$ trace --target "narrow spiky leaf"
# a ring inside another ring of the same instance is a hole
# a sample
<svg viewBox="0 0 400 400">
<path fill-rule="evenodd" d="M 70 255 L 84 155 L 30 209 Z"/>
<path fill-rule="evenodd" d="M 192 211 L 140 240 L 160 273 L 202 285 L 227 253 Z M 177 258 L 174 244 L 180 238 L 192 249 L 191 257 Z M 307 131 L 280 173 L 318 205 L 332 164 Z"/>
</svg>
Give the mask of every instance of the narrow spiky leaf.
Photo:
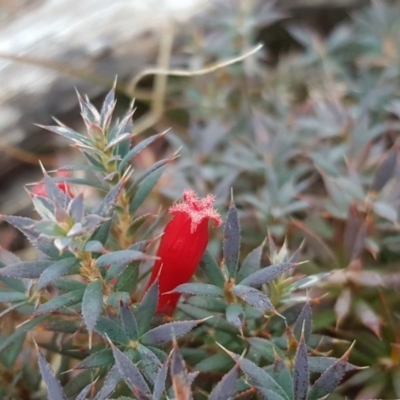
<svg viewBox="0 0 400 400">
<path fill-rule="evenodd" d="M 54 373 L 50 365 L 47 361 L 43 356 L 39 350 L 37 352 L 38 358 L 38 362 L 41 375 L 43 380 L 47 387 L 48 395 L 49 400 L 65 400 L 65 396 L 63 390 L 59 381 L 54 375 Z"/>
<path fill-rule="evenodd" d="M 118 197 L 119 194 L 125 182 L 125 181 L 121 180 L 108 192 L 101 202 L 93 211 L 93 213 L 100 216 L 105 218 L 109 218 L 113 215 Z"/>
<path fill-rule="evenodd" d="M 133 392 L 136 393 L 138 389 L 141 392 L 145 394 L 150 394 L 150 390 L 143 376 L 139 370 L 126 355 L 111 343 L 110 344 L 112 348 L 116 366 L 117 366 L 119 374 Z"/>
<path fill-rule="evenodd" d="M 236 364 L 218 383 L 213 390 L 209 396 L 209 400 L 228 400 L 232 398 L 236 392 L 236 386 L 238 375 L 238 365 Z"/>
<path fill-rule="evenodd" d="M 338 361 L 338 359 L 333 357 L 309 357 L 308 360 L 309 369 L 310 373 L 323 373 L 329 368 L 336 362 Z M 345 372 L 356 370 L 360 368 L 350 363 L 346 363 L 346 368 Z"/>
<path fill-rule="evenodd" d="M 53 283 L 59 278 L 63 276 L 70 275 L 77 273 L 79 269 L 80 264 L 80 260 L 75 257 L 69 257 L 58 261 L 54 263 L 44 270 L 39 279 L 37 285 L 37 287 L 39 290 Z"/>
<path fill-rule="evenodd" d="M 103 255 L 99 257 L 96 261 L 96 266 L 101 267 L 118 266 L 122 266 L 127 265 L 133 261 L 148 259 L 149 257 L 145 254 L 139 251 L 135 250 L 118 250 L 120 251 L 111 252 Z"/>
<path fill-rule="evenodd" d="M 206 250 L 204 254 L 200 263 L 200 266 L 211 282 L 213 284 L 223 289 L 225 282 L 224 277 L 218 265 L 210 253 Z"/>
<path fill-rule="evenodd" d="M 156 378 L 154 382 L 153 396 L 153 400 L 160 400 L 165 389 L 166 379 L 168 371 L 168 367 L 170 362 L 170 357 L 168 357 L 168 358 L 164 363 L 158 373 Z"/>
<path fill-rule="evenodd" d="M 13 278 L 26 279 L 38 279 L 43 272 L 54 262 L 50 261 L 23 261 L 18 263 L 9 265 L 5 267 L 0 269 L 0 275 Z"/>
<path fill-rule="evenodd" d="M 243 307 L 239 304 L 230 304 L 226 309 L 226 318 L 229 323 L 233 326 L 238 329 L 242 329 L 244 321 L 244 312 Z"/>
<path fill-rule="evenodd" d="M 160 370 L 161 366 L 161 362 L 157 356 L 152 350 L 145 346 L 141 344 L 139 344 L 136 349 L 140 353 L 141 359 L 140 366 L 139 364 L 140 369 L 144 375 L 153 385 L 157 377 L 157 375 Z"/>
<path fill-rule="evenodd" d="M 151 321 L 155 313 L 158 300 L 159 293 L 158 286 L 158 280 L 156 280 L 149 288 L 145 294 L 140 304 L 136 313 L 136 318 L 139 330 L 140 335 L 148 331 Z"/>
<path fill-rule="evenodd" d="M 328 368 L 318 379 L 311 388 L 307 398 L 307 400 L 317 400 L 323 398 L 328 395 L 332 393 L 340 383 L 346 371 L 348 363 L 347 364 L 348 357 L 352 347 L 345 353 L 345 354 Z"/>
<path fill-rule="evenodd" d="M 260 269 L 261 258 L 264 245 L 265 245 L 265 240 L 262 244 L 253 250 L 245 257 L 236 277 L 236 281 L 239 282 L 243 280 L 250 275 Z"/>
<path fill-rule="evenodd" d="M 295 400 L 294 397 L 292 383 L 292 377 L 289 369 L 287 365 L 283 359 L 275 352 L 275 357 L 273 367 L 271 374 L 276 381 L 282 388 L 285 392 L 287 396 L 290 400 Z"/>
<path fill-rule="evenodd" d="M 131 340 L 137 340 L 139 336 L 138 329 L 137 321 L 130 308 L 125 302 L 121 301 L 120 302 L 120 312 L 122 324 L 124 328 L 126 333 Z"/>
<path fill-rule="evenodd" d="M 98 320 L 96 326 L 94 330 L 103 336 L 110 339 L 115 343 L 126 344 L 129 342 L 129 338 L 126 333 L 124 329 L 115 321 L 109 318 L 101 316 Z"/>
<path fill-rule="evenodd" d="M 118 368 L 115 364 L 110 370 L 105 379 L 103 383 L 102 387 L 93 400 L 105 400 L 109 398 L 109 397 L 115 390 L 121 380 L 121 377 L 118 371 Z"/>
<path fill-rule="evenodd" d="M 4 303 L 13 302 L 23 301 L 27 299 L 27 297 L 25 293 L 17 292 L 19 291 L 9 290 L 4 288 L 0 288 L 0 303 Z"/>
<path fill-rule="evenodd" d="M 105 348 L 107 349 L 100 350 L 92 354 L 91 354 L 76 366 L 73 368 L 77 369 L 81 369 L 98 368 L 111 365 L 113 364 L 113 356 L 111 348 Z"/>
<path fill-rule="evenodd" d="M 141 338 L 141 343 L 151 345 L 156 345 L 171 342 L 174 337 L 178 338 L 188 333 L 203 321 L 201 320 L 194 320 L 192 321 L 180 321 L 172 322 L 162 325 L 156 327 L 145 333 Z"/>
<path fill-rule="evenodd" d="M 165 166 L 164 166 L 154 171 L 143 181 L 141 183 L 138 187 L 138 189 L 133 198 L 129 206 L 129 211 L 132 215 L 136 212 L 150 193 L 158 181 L 165 169 Z"/>
<path fill-rule="evenodd" d="M 93 383 L 91 383 L 82 389 L 82 390 L 78 395 L 75 400 L 86 400 L 87 396 L 87 395 L 89 392 L 89 391 L 93 385 Z"/>
<path fill-rule="evenodd" d="M 92 141 L 87 137 L 78 133 L 67 127 L 65 125 L 61 126 L 50 126 L 36 125 L 39 127 L 49 131 L 57 134 L 78 144 L 87 145 L 85 146 L 93 147 L 94 145 Z"/>
<path fill-rule="evenodd" d="M 223 297 L 224 293 L 222 289 L 216 286 L 210 284 L 196 283 L 186 283 L 178 286 L 172 291 L 174 292 L 202 296 Z"/>
<path fill-rule="evenodd" d="M 253 273 L 238 283 L 242 285 L 257 287 L 270 281 L 286 272 L 296 265 L 295 263 L 287 262 L 276 264 L 271 265 Z"/>
<path fill-rule="evenodd" d="M 135 146 L 124 156 L 119 165 L 119 170 L 121 173 L 128 163 L 144 149 L 152 143 L 157 140 L 163 136 L 164 136 L 167 131 L 164 131 L 164 132 L 150 136 L 150 137 L 144 140 L 143 140 Z"/>
<path fill-rule="evenodd" d="M 35 315 L 38 315 L 48 313 L 55 311 L 60 311 L 62 308 L 71 306 L 81 301 L 83 296 L 84 290 L 79 289 L 71 292 L 66 293 L 53 298 L 43 304 L 35 311 Z"/>
<path fill-rule="evenodd" d="M 307 354 L 307 346 L 305 342 L 304 335 L 302 334 L 297 350 L 294 363 L 293 376 L 293 384 L 294 398 L 297 400 L 306 400 L 308 391 L 309 379 L 308 359 Z"/>
<path fill-rule="evenodd" d="M 240 244 L 240 227 L 238 213 L 233 201 L 231 201 L 227 217 L 225 224 L 224 232 L 223 255 L 225 264 L 229 273 L 229 277 L 235 277 L 238 265 L 239 258 Z"/>
<path fill-rule="evenodd" d="M 193 396 L 191 390 L 191 385 L 187 370 L 183 359 L 175 342 L 174 345 L 174 349 L 172 355 L 170 371 L 173 388 L 176 400 L 192 400 Z"/>
<path fill-rule="evenodd" d="M 87 286 L 84 292 L 82 300 L 82 316 L 88 331 L 89 335 L 89 348 L 91 348 L 91 340 L 93 331 L 100 316 L 103 308 L 103 291 L 101 279 L 97 279 L 97 280 L 90 282 Z"/>
<path fill-rule="evenodd" d="M 225 350 L 233 359 L 240 367 L 247 376 L 250 382 L 257 387 L 264 388 L 276 393 L 285 399 L 288 399 L 285 392 L 279 384 L 265 371 L 249 360 L 241 357 L 240 356 L 225 349 Z"/>
<path fill-rule="evenodd" d="M 237 285 L 232 288 L 232 292 L 238 296 L 244 301 L 250 305 L 262 311 L 266 311 L 275 312 L 275 309 L 268 297 L 260 291 L 252 287 L 248 286 L 241 285 Z"/>
<path fill-rule="evenodd" d="M 312 332 L 312 310 L 309 301 L 307 301 L 304 306 L 296 321 L 295 325 L 293 329 L 293 332 L 295 336 L 298 341 L 300 340 L 303 329 L 304 327 L 304 337 L 307 344 Z"/>
<path fill-rule="evenodd" d="M 104 131 L 108 130 L 109 126 L 116 103 L 115 98 L 115 86 L 116 82 L 114 82 L 114 86 L 113 87 L 108 93 L 103 103 L 100 113 L 100 121 L 99 125 Z"/>
<path fill-rule="evenodd" d="M 375 173 L 375 175 L 371 184 L 370 189 L 371 192 L 379 193 L 390 179 L 392 176 L 395 170 L 397 162 L 398 152 L 397 148 L 393 148 L 388 152 L 387 152 L 383 160 L 382 160 Z"/>
</svg>

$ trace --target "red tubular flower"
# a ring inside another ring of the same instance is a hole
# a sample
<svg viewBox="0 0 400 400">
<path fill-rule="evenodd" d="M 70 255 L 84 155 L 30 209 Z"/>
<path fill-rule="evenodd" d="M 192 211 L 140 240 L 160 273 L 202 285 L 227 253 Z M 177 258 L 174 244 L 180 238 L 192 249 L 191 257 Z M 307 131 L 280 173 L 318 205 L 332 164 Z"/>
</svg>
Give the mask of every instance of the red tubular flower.
<svg viewBox="0 0 400 400">
<path fill-rule="evenodd" d="M 200 200 L 192 190 L 185 190 L 183 194 L 183 202 L 174 205 L 170 207 L 169 212 L 175 217 L 166 225 L 160 244 L 157 255 L 160 258 L 155 262 L 147 288 L 159 277 L 159 296 L 156 313 L 161 314 L 172 315 L 181 294 L 163 294 L 171 291 L 181 284 L 188 282 L 194 273 L 203 255 L 208 243 L 208 221 L 212 220 L 217 227 L 222 223 L 221 218 L 217 211 L 212 208 L 214 201 L 214 196 L 210 194 Z"/>
</svg>

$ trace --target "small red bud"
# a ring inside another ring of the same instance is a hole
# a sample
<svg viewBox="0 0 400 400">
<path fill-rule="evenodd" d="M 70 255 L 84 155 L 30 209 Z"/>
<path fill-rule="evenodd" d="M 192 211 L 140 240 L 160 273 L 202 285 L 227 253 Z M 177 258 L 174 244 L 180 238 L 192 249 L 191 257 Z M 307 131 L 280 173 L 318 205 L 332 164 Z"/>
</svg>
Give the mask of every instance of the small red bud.
<svg viewBox="0 0 400 400">
<path fill-rule="evenodd" d="M 31 191 L 32 194 L 44 197 L 47 197 L 47 194 L 44 182 L 42 181 L 41 181 L 34 186 Z M 66 194 L 68 194 L 71 198 L 75 197 L 71 190 L 70 186 L 65 182 L 58 182 L 57 185 L 60 189 L 62 191 Z M 56 176 L 61 177 L 68 177 L 71 175 L 67 172 L 61 171 L 57 171 Z"/>
</svg>

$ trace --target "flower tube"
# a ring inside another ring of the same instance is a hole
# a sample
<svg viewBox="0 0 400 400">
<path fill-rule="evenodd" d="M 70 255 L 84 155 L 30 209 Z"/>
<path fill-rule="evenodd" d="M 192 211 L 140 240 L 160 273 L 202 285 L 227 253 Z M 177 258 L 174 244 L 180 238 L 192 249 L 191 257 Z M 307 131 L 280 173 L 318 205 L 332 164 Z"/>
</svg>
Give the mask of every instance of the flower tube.
<svg viewBox="0 0 400 400">
<path fill-rule="evenodd" d="M 208 221 L 212 220 L 216 226 L 221 225 L 222 221 L 219 214 L 212 206 L 215 200 L 214 196 L 210 194 L 203 198 L 198 198 L 196 194 L 191 190 L 185 190 L 183 194 L 183 202 L 170 206 L 169 213 L 173 215 L 173 219 L 166 225 L 160 244 L 157 255 L 158 258 L 155 263 L 153 268 L 148 287 L 159 277 L 159 297 L 156 311 L 158 314 L 171 315 L 174 311 L 180 296 L 180 293 L 164 294 L 172 291 L 179 285 L 188 282 L 194 273 L 203 255 L 208 243 Z"/>
</svg>

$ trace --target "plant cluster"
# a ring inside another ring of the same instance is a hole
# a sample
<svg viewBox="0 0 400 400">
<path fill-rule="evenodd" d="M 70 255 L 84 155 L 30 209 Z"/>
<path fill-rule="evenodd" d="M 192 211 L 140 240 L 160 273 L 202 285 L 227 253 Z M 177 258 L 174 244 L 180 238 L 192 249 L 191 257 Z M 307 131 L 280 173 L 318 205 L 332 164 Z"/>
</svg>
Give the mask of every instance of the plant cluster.
<svg viewBox="0 0 400 400">
<path fill-rule="evenodd" d="M 124 399 L 203 398 L 218 399 L 262 397 L 276 400 L 319 399 L 331 394 L 347 372 L 358 368 L 347 362 L 350 349 L 339 359 L 328 357 L 320 345 L 327 339 L 312 332 L 312 306 L 314 301 L 303 292 L 325 277 L 326 273 L 295 279 L 290 272 L 299 265 L 300 248 L 291 256 L 285 246 L 278 250 L 269 236 L 269 261 L 266 267 L 262 262 L 264 242 L 240 261 L 240 226 L 238 212 L 232 200 L 225 220 L 221 262 L 217 262 L 206 249 L 208 242 L 208 221 L 212 219 L 217 227 L 223 220 L 212 207 L 214 195 L 199 199 L 191 189 L 184 192 L 183 201 L 169 208 L 173 218 L 165 227 L 156 258 L 148 249 L 153 242 L 154 220 L 139 211 L 166 166 L 173 158 L 158 161 L 145 171 L 131 173 L 130 161 L 163 134 L 154 135 L 131 146 L 131 109 L 120 121 L 110 124 L 115 102 L 113 89 L 108 95 L 99 113 L 88 100 L 78 99 L 88 135 L 73 131 L 61 123 L 45 128 L 70 140 L 82 151 L 88 161 L 86 165 L 65 165 L 59 171 L 87 170 L 92 177 L 81 181 L 64 173 L 51 177 L 44 170 L 44 179 L 30 193 L 39 220 L 9 215 L 1 218 L 21 231 L 38 251 L 38 259 L 24 262 L 5 250 L 1 250 L 0 299 L 6 306 L 1 313 L 2 319 L 21 321 L 8 332 L 3 332 L 0 347 L 2 397 L 7 398 L 41 398 L 46 391 L 49 399 L 106 399 L 110 397 Z M 82 193 L 75 192 L 74 183 L 94 186 L 104 194 L 98 205 L 88 207 Z M 207 282 L 188 283 L 199 262 Z M 141 264 L 155 260 L 152 275 L 146 288 L 141 284 L 147 273 Z M 32 361 L 38 360 L 39 371 L 32 375 Z M 26 341 L 36 343 L 36 349 L 26 345 Z M 186 297 L 175 309 L 182 293 Z"/>
<path fill-rule="evenodd" d="M 168 96 L 164 121 L 174 129 L 136 141 L 132 136 L 132 106 L 121 119 L 111 122 L 115 104 L 113 89 L 98 112 L 87 99 L 78 98 L 87 134 L 78 133 L 61 124 L 45 128 L 72 141 L 85 157 L 87 164 L 63 166 L 52 178 L 44 171 L 44 180 L 30 192 L 39 220 L 12 216 L 0 217 L 18 228 L 38 250 L 38 260 L 24 262 L 2 248 L 0 252 L 0 294 L 2 327 L 0 345 L 0 396 L 18 399 L 44 398 L 47 388 L 49 399 L 122 398 L 151 399 L 259 399 L 286 400 L 330 398 L 399 398 L 400 324 L 396 310 L 399 303 L 398 286 L 400 170 L 398 165 L 399 99 L 399 6 L 378 2 L 335 27 L 326 37 L 292 23 L 269 2 L 241 1 L 215 3 L 213 18 L 197 17 L 195 33 L 187 38 L 193 54 L 186 62 L 197 65 L 244 52 L 266 33 L 259 30 L 278 21 L 301 50 L 280 55 L 277 63 L 269 62 L 269 53 L 197 78 L 174 78 L 174 92 Z M 169 144 L 166 156 L 144 170 L 134 170 L 138 157 L 159 139 Z M 77 189 L 81 185 L 94 187 L 102 198 L 92 207 Z M 170 207 L 170 215 L 159 211 L 167 199 L 180 201 Z M 85 171 L 86 178 L 76 178 L 75 171 Z M 211 236 L 208 225 L 215 222 Z M 333 391 L 347 377 L 339 391 Z M 40 350 L 26 344 L 35 342 Z M 183 63 L 181 56 L 172 63 Z"/>
<path fill-rule="evenodd" d="M 220 54 L 227 56 L 252 46 L 257 37 L 268 37 L 268 28 L 260 33 L 259 26 L 266 26 L 280 18 L 297 51 L 280 54 L 278 62 L 267 54 L 257 60 L 246 60 L 243 66 L 231 66 L 215 74 L 198 78 L 184 91 L 186 108 L 174 102 L 171 106 L 185 112 L 189 121 L 190 136 L 169 135 L 168 140 L 181 146 L 183 156 L 166 172 L 173 174 L 176 191 L 169 189 L 163 192 L 173 196 L 185 185 L 213 192 L 223 202 L 229 198 L 230 188 L 234 190 L 236 204 L 241 214 L 244 245 L 250 248 L 262 240 L 267 231 L 281 244 L 285 236 L 293 248 L 305 238 L 304 256 L 311 262 L 300 267 L 306 274 L 336 270 L 324 283 L 330 307 L 318 307 L 314 326 L 336 338 L 357 341 L 351 357 L 355 364 L 374 366 L 345 383 L 351 398 L 395 398 L 400 396 L 398 381 L 400 336 L 398 315 L 394 312 L 398 306 L 399 209 L 400 179 L 398 162 L 399 142 L 399 27 L 396 21 L 400 13 L 399 5 L 380 1 L 368 8 L 357 12 L 349 19 L 339 24 L 325 37 L 309 28 L 293 24 L 269 4 L 262 2 L 237 2 L 228 6 L 221 3 L 216 13 L 220 18 L 202 20 L 204 36 L 201 41 L 190 40 L 201 60 Z M 170 111 L 171 119 L 177 114 L 177 109 Z M 192 104 L 202 104 L 196 109 Z"/>
</svg>

